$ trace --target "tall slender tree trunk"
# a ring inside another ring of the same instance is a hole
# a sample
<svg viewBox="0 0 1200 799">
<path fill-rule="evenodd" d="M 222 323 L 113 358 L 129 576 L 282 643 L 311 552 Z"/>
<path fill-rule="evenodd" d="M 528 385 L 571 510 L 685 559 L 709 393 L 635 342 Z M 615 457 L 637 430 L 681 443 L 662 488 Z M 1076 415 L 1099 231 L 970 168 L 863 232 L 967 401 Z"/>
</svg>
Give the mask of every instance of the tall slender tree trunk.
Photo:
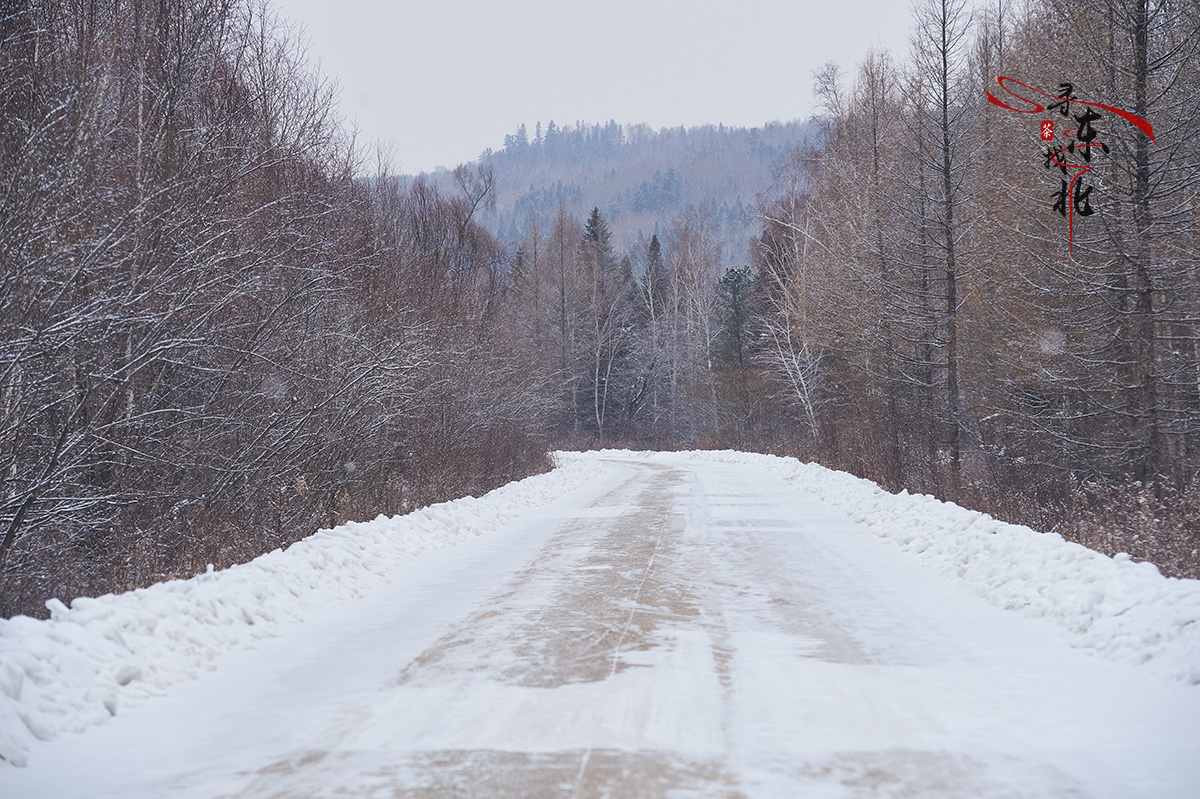
<svg viewBox="0 0 1200 799">
<path fill-rule="evenodd" d="M 936 475 L 939 443 L 938 422 L 940 416 L 935 389 L 935 349 L 938 332 L 936 313 L 933 307 L 933 287 L 931 257 L 929 208 L 927 204 L 928 186 L 923 164 L 919 169 L 919 246 L 920 258 L 919 281 L 919 294 L 921 305 L 921 326 L 925 328 L 920 347 L 921 357 L 921 378 L 927 414 L 925 419 L 927 456 L 930 470 Z"/>
<path fill-rule="evenodd" d="M 945 282 L 946 347 L 948 436 L 950 463 L 950 496 L 957 494 L 961 483 L 960 405 L 958 379 L 957 300 L 957 272 L 954 217 L 955 205 L 952 181 L 951 161 L 952 149 L 950 125 L 950 54 L 949 29 L 943 14 L 940 81 L 941 79 L 941 161 L 943 201 L 943 220 L 945 240 Z"/>
<path fill-rule="evenodd" d="M 571 380 L 571 413 L 575 435 L 579 433 L 578 392 L 578 382 L 569 370 L 569 333 L 567 307 L 567 266 L 566 221 L 565 204 L 560 201 L 556 226 L 558 239 L 559 283 L 559 327 L 560 349 L 560 373 L 562 378 Z"/>
<path fill-rule="evenodd" d="M 1161 444 L 1158 415 L 1154 286 L 1151 270 L 1152 249 L 1150 231 L 1151 227 L 1149 141 L 1145 134 L 1138 133 L 1134 142 L 1133 216 L 1136 239 L 1134 257 L 1136 384 L 1140 458 L 1135 467 L 1137 479 L 1145 480 L 1157 478 L 1161 470 Z M 1148 114 L 1148 50 L 1149 0 L 1137 0 L 1134 12 L 1133 26 L 1135 114 L 1144 119 Z"/>
</svg>

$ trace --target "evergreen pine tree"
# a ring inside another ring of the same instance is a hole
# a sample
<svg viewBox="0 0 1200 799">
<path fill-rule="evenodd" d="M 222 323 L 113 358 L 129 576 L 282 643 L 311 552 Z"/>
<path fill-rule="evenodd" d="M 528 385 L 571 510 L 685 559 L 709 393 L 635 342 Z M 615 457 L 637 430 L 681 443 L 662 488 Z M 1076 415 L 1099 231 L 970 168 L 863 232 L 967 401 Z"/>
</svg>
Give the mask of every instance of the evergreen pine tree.
<svg viewBox="0 0 1200 799">
<path fill-rule="evenodd" d="M 612 237 L 607 222 L 598 207 L 594 207 L 585 226 L 585 237 L 596 249 L 598 267 L 606 271 L 612 268 L 615 264 L 615 257 L 611 241 Z"/>
<path fill-rule="evenodd" d="M 657 234 L 653 234 L 647 250 L 646 270 L 643 279 L 643 284 L 646 303 L 652 315 L 656 317 L 666 304 L 668 274 L 661 247 Z"/>
<path fill-rule="evenodd" d="M 749 267 L 728 268 L 717 284 L 718 345 L 714 354 L 717 361 L 726 364 L 745 365 L 747 350 L 749 342 L 749 327 L 751 316 L 751 300 L 754 290 L 754 278 Z"/>
</svg>

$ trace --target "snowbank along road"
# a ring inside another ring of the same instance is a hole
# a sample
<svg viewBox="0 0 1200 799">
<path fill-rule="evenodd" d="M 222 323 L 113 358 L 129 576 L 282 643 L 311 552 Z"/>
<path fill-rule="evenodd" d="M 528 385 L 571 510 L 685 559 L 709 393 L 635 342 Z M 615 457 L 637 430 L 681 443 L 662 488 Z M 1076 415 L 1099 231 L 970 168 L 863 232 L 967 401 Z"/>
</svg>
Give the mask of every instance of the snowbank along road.
<svg viewBox="0 0 1200 799">
<path fill-rule="evenodd" d="M 483 498 L 328 533 L 257 564 L 126 595 L 57 607 L 52 621 L 17 620 L 0 626 L 0 755 L 24 768 L 0 763 L 0 796 L 105 798 L 535 797 L 1200 797 L 1200 594 L 1194 581 L 1167 580 L 1145 565 L 1110 560 L 1065 542 L 925 498 L 887 495 L 865 482 L 793 461 L 732 453 L 656 454 L 607 452 L 565 456 L 566 468 Z M 173 635 L 168 620 L 182 613 L 167 597 L 206 609 Z M 396 538 L 424 541 L 397 554 Z M 282 599 L 270 599 L 276 582 L 289 586 Z"/>
</svg>

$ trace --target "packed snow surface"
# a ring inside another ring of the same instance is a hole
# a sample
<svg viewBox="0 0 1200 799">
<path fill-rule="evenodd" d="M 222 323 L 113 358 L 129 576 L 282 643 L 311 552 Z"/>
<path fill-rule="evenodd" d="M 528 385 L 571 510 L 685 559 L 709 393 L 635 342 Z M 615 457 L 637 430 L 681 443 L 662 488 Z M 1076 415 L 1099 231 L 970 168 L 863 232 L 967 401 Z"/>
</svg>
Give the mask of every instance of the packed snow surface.
<svg viewBox="0 0 1200 799">
<path fill-rule="evenodd" d="M 238 567 L 121 595 L 50 603 L 52 619 L 0 621 L 0 758 L 25 768 L 0 767 L 0 796 L 53 797 L 632 796 L 1200 797 L 1200 582 L 1164 578 L 1151 566 L 1104 555 L 925 496 L 888 494 L 870 482 L 791 459 L 731 452 L 655 453 L 559 453 L 557 470 L 472 498 L 326 531 Z"/>
<path fill-rule="evenodd" d="M 46 621 L 23 617 L 0 621 L 0 759 L 24 766 L 29 744 L 106 722 L 122 704 L 155 694 L 212 666 L 217 655 L 278 634 L 281 629 L 390 582 L 397 566 L 422 553 L 498 529 L 506 523 L 585 484 L 598 470 L 598 463 L 576 459 L 548 473 L 504 486 L 478 499 L 470 497 L 433 505 L 412 513 L 324 529 L 282 550 L 275 550 L 245 564 L 118 595 L 75 599 L 69 608 L 56 599 L 47 602 L 52 617 Z"/>
<path fill-rule="evenodd" d="M 1133 561 L 1125 554 L 1108 557 L 1051 533 L 1042 533 L 924 495 L 892 494 L 871 482 L 843 472 L 775 456 L 719 451 L 687 453 L 686 458 L 766 468 L 797 488 L 814 494 L 828 505 L 945 574 L 954 577 L 993 604 L 1028 616 L 1047 618 L 1068 633 L 1071 645 L 1130 663 L 1143 663 L 1154 673 L 1190 684 L 1200 684 L 1200 581 L 1164 578 L 1153 564 Z"/>
</svg>

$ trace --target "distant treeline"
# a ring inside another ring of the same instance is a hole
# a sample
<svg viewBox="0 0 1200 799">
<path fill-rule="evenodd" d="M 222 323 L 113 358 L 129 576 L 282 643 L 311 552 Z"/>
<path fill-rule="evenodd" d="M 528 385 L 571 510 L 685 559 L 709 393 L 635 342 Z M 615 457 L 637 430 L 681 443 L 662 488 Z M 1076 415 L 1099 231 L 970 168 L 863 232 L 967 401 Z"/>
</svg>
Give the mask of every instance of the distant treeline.
<svg viewBox="0 0 1200 799">
<path fill-rule="evenodd" d="M 643 253 L 652 234 L 664 235 L 676 218 L 687 210 L 702 212 L 719 227 L 722 267 L 748 263 L 760 228 L 757 207 L 759 196 L 771 188 L 779 166 L 798 145 L 818 134 L 814 127 L 803 122 L 769 123 L 753 129 L 714 125 L 653 129 L 644 124 L 622 126 L 612 121 L 603 125 L 580 123 L 560 128 L 551 122 L 544 128 L 537 122 L 531 136 L 524 124 L 506 138 L 504 149 L 484 151 L 478 164 L 495 169 L 496 191 L 492 202 L 480 212 L 478 220 L 508 246 L 518 244 L 533 219 L 544 231 L 552 226 L 562 203 L 570 216 L 583 221 L 595 206 L 602 209 L 611 229 L 614 246 L 623 251 L 635 247 Z M 452 186 L 453 173 L 443 172 L 430 176 L 437 186 Z"/>
</svg>

